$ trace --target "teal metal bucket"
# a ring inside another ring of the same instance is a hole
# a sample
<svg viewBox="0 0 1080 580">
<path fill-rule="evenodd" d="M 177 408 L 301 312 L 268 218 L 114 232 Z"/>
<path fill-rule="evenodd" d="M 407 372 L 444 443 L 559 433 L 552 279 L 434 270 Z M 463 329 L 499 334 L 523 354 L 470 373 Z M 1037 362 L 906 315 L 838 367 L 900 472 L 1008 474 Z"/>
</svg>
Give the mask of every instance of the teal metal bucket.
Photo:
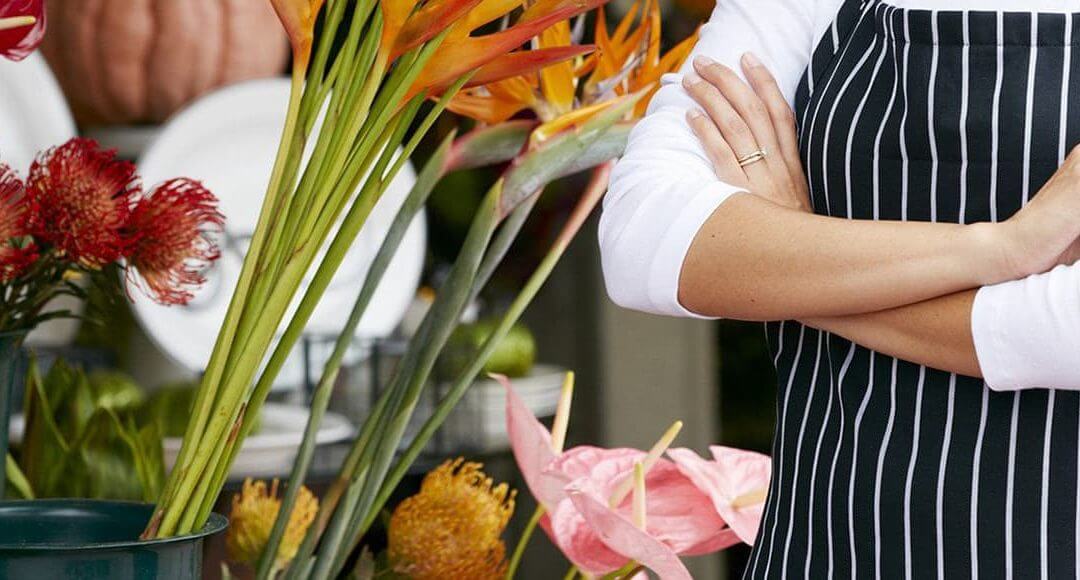
<svg viewBox="0 0 1080 580">
<path fill-rule="evenodd" d="M 225 531 L 227 518 L 215 513 L 199 533 L 170 538 L 146 541 L 137 540 L 155 509 L 152 504 L 115 501 L 70 499 L 0 502 L 0 579 L 157 580 L 184 580 L 201 578 L 203 547 L 205 539 Z"/>
</svg>

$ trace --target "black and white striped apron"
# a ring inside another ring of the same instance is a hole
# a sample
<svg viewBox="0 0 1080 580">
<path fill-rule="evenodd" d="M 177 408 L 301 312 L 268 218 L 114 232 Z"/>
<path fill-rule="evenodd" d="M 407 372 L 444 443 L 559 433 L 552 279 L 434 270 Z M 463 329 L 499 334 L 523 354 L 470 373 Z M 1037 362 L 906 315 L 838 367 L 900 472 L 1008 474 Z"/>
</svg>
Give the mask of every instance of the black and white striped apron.
<svg viewBox="0 0 1080 580">
<path fill-rule="evenodd" d="M 773 477 L 762 526 L 746 574 L 747 578 L 1080 578 L 1078 475 L 1080 397 L 1077 393 L 1037 390 L 996 394 L 977 379 L 934 370 L 877 353 L 840 338 L 789 321 L 767 325 L 779 378 Z M 957 222 L 997 221 L 1010 217 L 1050 177 L 1080 136 L 1080 50 L 1080 14 L 898 9 L 884 2 L 847 0 L 815 52 L 796 99 L 802 151 L 816 213 L 849 218 Z"/>
</svg>

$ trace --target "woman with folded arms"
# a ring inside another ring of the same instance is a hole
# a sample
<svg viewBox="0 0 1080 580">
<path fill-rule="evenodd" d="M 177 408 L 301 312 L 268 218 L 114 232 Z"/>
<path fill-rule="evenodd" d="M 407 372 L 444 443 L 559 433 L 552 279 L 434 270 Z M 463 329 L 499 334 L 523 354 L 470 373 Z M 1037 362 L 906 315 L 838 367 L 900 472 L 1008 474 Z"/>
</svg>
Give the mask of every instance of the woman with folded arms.
<svg viewBox="0 0 1080 580">
<path fill-rule="evenodd" d="M 779 377 L 772 483 L 747 578 L 1080 577 L 1080 289 L 1080 156 L 1080 33 L 1080 2 L 1059 0 L 954 0 L 946 5 L 929 0 L 720 0 L 688 64 L 657 93 L 614 172 L 599 231 L 608 293 L 621 306 L 659 314 L 764 321 Z"/>
</svg>

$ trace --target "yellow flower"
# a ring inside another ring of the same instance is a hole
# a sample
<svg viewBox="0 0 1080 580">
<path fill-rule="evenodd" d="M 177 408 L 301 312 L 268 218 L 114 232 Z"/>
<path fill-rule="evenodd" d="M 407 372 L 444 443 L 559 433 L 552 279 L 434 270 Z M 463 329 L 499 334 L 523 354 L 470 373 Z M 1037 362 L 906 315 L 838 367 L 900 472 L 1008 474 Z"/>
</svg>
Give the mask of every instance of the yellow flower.
<svg viewBox="0 0 1080 580">
<path fill-rule="evenodd" d="M 267 543 L 282 501 L 277 497 L 278 479 L 273 480 L 269 490 L 265 481 L 253 481 L 249 478 L 244 481 L 241 491 L 233 497 L 229 529 L 226 536 L 226 546 L 229 557 L 232 561 L 256 565 Z M 279 546 L 275 567 L 279 570 L 294 558 L 308 528 L 313 521 L 318 510 L 318 501 L 307 487 L 301 487 L 284 535 Z"/>
<path fill-rule="evenodd" d="M 458 459 L 449 460 L 430 472 L 424 479 L 419 493 L 401 502 L 392 515 L 388 532 L 389 556 L 395 572 L 407 575 L 415 580 L 440 579 L 469 580 L 484 580 L 503 577 L 506 571 L 505 546 L 501 536 L 513 513 L 515 493 L 505 483 L 497 485 L 481 471 L 483 465 Z"/>
</svg>

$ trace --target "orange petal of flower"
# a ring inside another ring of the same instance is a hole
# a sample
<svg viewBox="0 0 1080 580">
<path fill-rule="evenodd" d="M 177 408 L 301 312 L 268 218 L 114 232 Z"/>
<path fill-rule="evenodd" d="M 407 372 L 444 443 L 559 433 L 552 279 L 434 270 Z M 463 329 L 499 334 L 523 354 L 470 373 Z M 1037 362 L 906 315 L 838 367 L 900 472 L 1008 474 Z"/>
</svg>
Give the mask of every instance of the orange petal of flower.
<svg viewBox="0 0 1080 580">
<path fill-rule="evenodd" d="M 571 127 L 578 126 L 605 110 L 622 99 L 611 99 L 571 111 L 541 125 L 534 130 L 531 138 L 534 143 L 543 141 Z"/>
<path fill-rule="evenodd" d="M 409 16 L 396 35 L 390 55 L 391 60 L 429 40 L 450 26 L 458 22 L 465 22 L 464 16 L 481 2 L 479 0 L 440 0 L 429 2 L 422 8 Z M 384 34 L 382 41 L 387 41 L 384 27 Z"/>
<path fill-rule="evenodd" d="M 380 52 L 385 55 L 390 53 L 398 36 L 412 12 L 415 2 L 414 0 L 380 0 L 379 6 L 383 16 L 383 24 L 380 42 Z"/>
<path fill-rule="evenodd" d="M 277 13 L 290 39 L 296 60 L 305 64 L 309 58 L 314 34 L 315 21 L 324 0 L 271 0 L 271 4 Z"/>
<path fill-rule="evenodd" d="M 465 20 L 465 27 L 461 30 L 470 32 L 507 14 L 522 5 L 522 0 L 483 0 L 470 11 Z"/>
<path fill-rule="evenodd" d="M 535 87 L 532 81 L 524 76 L 516 76 L 504 80 L 491 83 L 483 86 L 492 96 L 507 100 L 511 100 L 531 106 L 536 103 L 536 98 Z"/>
<path fill-rule="evenodd" d="M 574 45 L 533 50 L 518 51 L 501 56 L 480 68 L 476 74 L 470 79 L 466 86 L 473 86 L 486 85 L 506 78 L 523 75 L 550 67 L 553 63 L 557 63 L 590 53 L 595 47 L 591 45 Z"/>
<path fill-rule="evenodd" d="M 469 37 L 458 40 L 447 39 L 436 53 L 430 59 L 410 90 L 409 95 L 413 96 L 426 89 L 431 88 L 436 92 L 452 83 L 456 79 L 466 72 L 480 68 L 512 50 L 554 23 L 567 19 L 591 8 L 594 4 L 606 0 L 589 0 L 579 5 L 566 7 L 526 23 L 520 23 L 506 30 L 479 37 Z"/>
<path fill-rule="evenodd" d="M 572 62 L 562 62 L 543 68 L 540 72 L 540 84 L 542 93 L 555 114 L 562 114 L 573 108 L 576 87 L 573 66 Z M 571 45 L 570 22 L 562 21 L 540 33 L 538 45 L 541 48 L 566 47 Z"/>
<path fill-rule="evenodd" d="M 455 95 L 448 105 L 448 109 L 460 115 L 466 116 L 488 124 L 497 124 L 507 120 L 527 106 L 521 102 L 514 100 L 508 100 L 490 96 L 483 96 L 465 92 Z"/>
</svg>

